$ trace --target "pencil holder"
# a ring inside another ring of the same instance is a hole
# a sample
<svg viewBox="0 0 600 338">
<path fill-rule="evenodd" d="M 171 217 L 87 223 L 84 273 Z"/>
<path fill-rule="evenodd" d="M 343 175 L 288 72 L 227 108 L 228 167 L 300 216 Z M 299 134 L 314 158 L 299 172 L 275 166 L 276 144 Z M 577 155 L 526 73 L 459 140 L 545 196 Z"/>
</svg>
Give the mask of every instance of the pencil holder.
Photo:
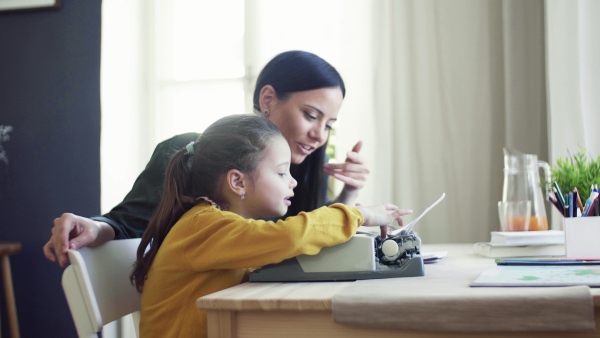
<svg viewBox="0 0 600 338">
<path fill-rule="evenodd" d="M 598 243 L 600 239 L 600 217 L 597 216 L 593 217 L 584 217 L 564 218 L 563 220 L 565 237 L 566 255 L 567 258 L 580 259 L 588 259 L 592 258 L 596 259 L 600 258 L 600 246 Z"/>
</svg>

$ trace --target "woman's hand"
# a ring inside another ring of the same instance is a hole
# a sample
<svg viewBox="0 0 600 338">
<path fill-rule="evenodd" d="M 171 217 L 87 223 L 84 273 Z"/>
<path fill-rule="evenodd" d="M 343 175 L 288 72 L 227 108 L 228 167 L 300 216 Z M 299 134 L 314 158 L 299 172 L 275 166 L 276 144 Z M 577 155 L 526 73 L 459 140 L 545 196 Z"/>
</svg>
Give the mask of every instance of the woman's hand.
<svg viewBox="0 0 600 338">
<path fill-rule="evenodd" d="M 66 266 L 67 262 L 67 253 L 69 249 L 78 249 L 85 246 L 96 246 L 114 238 L 115 234 L 113 229 L 107 224 L 103 222 L 98 222 L 91 219 L 79 216 L 69 213 L 63 213 L 61 217 L 54 220 L 54 226 L 52 229 L 52 235 L 48 242 L 44 245 L 43 250 L 46 258 L 53 262 L 57 262 L 62 267 Z"/>
<path fill-rule="evenodd" d="M 363 145 L 362 141 L 358 141 L 351 151 L 347 153 L 346 159 L 344 163 L 328 163 L 324 165 L 324 173 L 333 177 L 339 180 L 345 184 L 340 195 L 335 201 L 349 205 L 353 205 L 358 196 L 358 190 L 364 187 L 367 177 L 370 172 L 365 160 L 359 153 Z"/>
<path fill-rule="evenodd" d="M 358 205 L 354 206 L 362 213 L 364 220 L 363 226 L 379 226 L 381 230 L 381 237 L 386 239 L 387 235 L 388 225 L 395 221 L 401 226 L 403 225 L 402 216 L 410 214 L 414 211 L 413 210 L 407 209 L 400 209 L 395 205 L 388 203 L 372 206 L 364 206 Z"/>
</svg>

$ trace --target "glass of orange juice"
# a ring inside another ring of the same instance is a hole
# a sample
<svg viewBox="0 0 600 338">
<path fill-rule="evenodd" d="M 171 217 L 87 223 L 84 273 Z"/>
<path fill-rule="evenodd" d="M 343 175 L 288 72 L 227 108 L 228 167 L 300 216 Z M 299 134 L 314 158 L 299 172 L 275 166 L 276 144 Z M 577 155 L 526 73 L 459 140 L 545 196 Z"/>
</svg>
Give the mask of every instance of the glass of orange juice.
<svg viewBox="0 0 600 338">
<path fill-rule="evenodd" d="M 531 208 L 531 200 L 525 201 L 516 201 L 498 202 L 499 218 L 500 219 L 501 231 L 529 231 Z"/>
</svg>

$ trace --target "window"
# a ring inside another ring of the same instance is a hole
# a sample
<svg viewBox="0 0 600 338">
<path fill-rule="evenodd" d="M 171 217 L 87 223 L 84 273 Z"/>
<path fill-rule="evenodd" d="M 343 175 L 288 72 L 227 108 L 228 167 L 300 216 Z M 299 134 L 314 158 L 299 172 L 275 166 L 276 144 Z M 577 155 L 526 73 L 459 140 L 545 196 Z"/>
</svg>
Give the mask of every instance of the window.
<svg viewBox="0 0 600 338">
<path fill-rule="evenodd" d="M 247 1 L 241 0 L 215 1 L 179 0 L 162 0 L 156 6 L 155 37 L 155 84 L 156 112 L 155 125 L 157 142 L 180 132 L 201 131 L 222 116 L 238 113 L 251 112 L 254 83 L 262 66 L 278 53 L 289 49 L 302 49 L 315 52 L 334 64 L 339 59 L 340 43 L 341 1 L 306 1 L 302 2 L 274 0 Z"/>
<path fill-rule="evenodd" d="M 102 211 L 107 211 L 122 200 L 147 162 L 156 144 L 176 134 L 193 131 L 200 132 L 220 117 L 231 114 L 251 112 L 254 86 L 258 73 L 271 58 L 282 51 L 296 49 L 306 50 L 317 54 L 336 66 L 340 63 L 343 0 L 329 1 L 309 0 L 301 2 L 286 0 L 237 0 L 215 1 L 181 0 L 128 1 L 104 0 L 103 4 L 102 65 Z"/>
<path fill-rule="evenodd" d="M 154 25 L 155 47 L 154 79 L 155 117 L 156 142 L 180 133 L 192 131 L 201 131 L 219 118 L 230 114 L 246 112 L 245 95 L 249 91 L 244 48 L 245 5 L 243 0 L 214 1 L 177 0 L 158 2 L 156 9 L 156 20 Z"/>
</svg>

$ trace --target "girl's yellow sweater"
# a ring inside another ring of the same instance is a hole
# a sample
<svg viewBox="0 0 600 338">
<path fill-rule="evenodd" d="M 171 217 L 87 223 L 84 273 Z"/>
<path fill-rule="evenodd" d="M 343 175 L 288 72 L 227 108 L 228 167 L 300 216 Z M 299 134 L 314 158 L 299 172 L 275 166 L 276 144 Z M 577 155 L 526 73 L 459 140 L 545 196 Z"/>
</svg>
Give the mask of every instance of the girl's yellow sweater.
<svg viewBox="0 0 600 338">
<path fill-rule="evenodd" d="M 350 239 L 363 222 L 363 217 L 357 209 L 341 204 L 335 204 L 274 222 L 246 219 L 234 213 L 220 210 L 205 202 L 188 210 L 172 228 L 162 244 L 151 267 L 143 288 L 141 310 L 140 337 L 207 337 L 206 313 L 195 306 L 197 298 L 241 283 L 251 269 L 304 254 L 315 255 L 324 247 L 340 244 Z"/>
</svg>

